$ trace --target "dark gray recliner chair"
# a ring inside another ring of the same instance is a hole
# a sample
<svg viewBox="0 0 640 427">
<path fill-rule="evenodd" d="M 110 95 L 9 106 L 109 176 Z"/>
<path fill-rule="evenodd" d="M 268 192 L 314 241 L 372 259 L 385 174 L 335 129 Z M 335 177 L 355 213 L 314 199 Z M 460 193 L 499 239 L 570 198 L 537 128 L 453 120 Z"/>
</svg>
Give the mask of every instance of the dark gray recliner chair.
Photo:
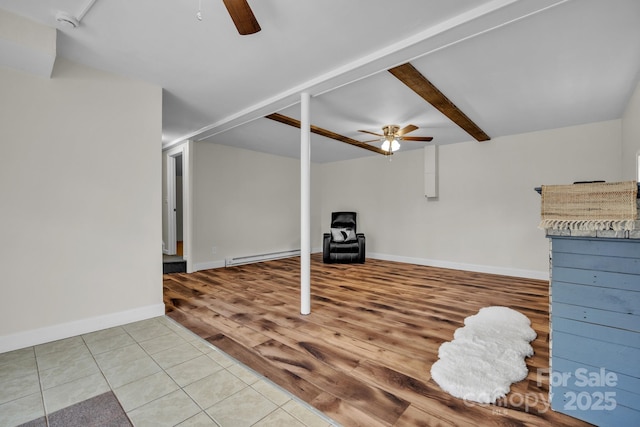
<svg viewBox="0 0 640 427">
<path fill-rule="evenodd" d="M 326 263 L 365 263 L 365 235 L 357 232 L 356 212 L 333 212 L 331 219 L 331 232 L 323 234 L 323 261 Z"/>
</svg>

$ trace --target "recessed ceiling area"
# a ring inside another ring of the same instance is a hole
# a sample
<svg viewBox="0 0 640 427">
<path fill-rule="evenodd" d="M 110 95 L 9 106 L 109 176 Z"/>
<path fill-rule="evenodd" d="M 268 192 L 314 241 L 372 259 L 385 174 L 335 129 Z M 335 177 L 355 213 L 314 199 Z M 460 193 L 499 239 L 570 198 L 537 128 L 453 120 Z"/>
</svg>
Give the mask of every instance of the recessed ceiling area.
<svg viewBox="0 0 640 427">
<path fill-rule="evenodd" d="M 274 111 L 299 120 L 300 92 L 311 93 L 311 124 L 362 142 L 373 138 L 357 130 L 381 133 L 383 125 L 418 126 L 411 136 L 433 136 L 432 144 L 479 143 L 386 70 L 409 62 L 491 138 L 619 118 L 638 79 L 640 67 L 640 3 L 636 0 L 523 0 L 464 1 L 410 0 L 393 1 L 371 0 L 296 2 L 281 0 L 248 1 L 262 30 L 252 35 L 240 35 L 221 0 L 202 0 L 202 20 L 197 20 L 198 2 L 159 0 L 96 0 L 76 28 L 58 26 L 55 16 L 61 12 L 78 15 L 89 2 L 85 0 L 0 0 L 0 8 L 46 27 L 57 28 L 57 55 L 92 67 L 163 86 L 163 147 L 171 146 L 187 139 L 212 142 L 288 157 L 299 157 L 300 130 L 263 118 Z M 313 162 L 333 162 L 378 154 L 318 135 L 312 135 L 311 157 Z M 402 141 L 401 151 L 421 148 L 427 143 Z"/>
</svg>

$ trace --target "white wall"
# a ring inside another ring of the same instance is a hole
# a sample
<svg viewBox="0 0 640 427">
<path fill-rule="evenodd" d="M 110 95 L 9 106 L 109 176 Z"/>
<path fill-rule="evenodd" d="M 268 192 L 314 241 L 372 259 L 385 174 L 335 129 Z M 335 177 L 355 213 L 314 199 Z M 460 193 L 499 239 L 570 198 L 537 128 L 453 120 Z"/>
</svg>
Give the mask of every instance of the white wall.
<svg viewBox="0 0 640 427">
<path fill-rule="evenodd" d="M 423 164 L 423 149 L 395 153 L 391 162 L 382 157 L 366 158 L 322 165 L 322 218 L 328 218 L 333 210 L 356 210 L 359 214 L 359 230 L 366 234 L 368 256 L 433 265 L 530 277 L 545 278 L 548 274 L 548 243 L 543 231 L 537 229 L 540 209 L 540 197 L 533 189 L 543 184 L 560 184 L 583 180 L 603 179 L 609 181 L 620 180 L 621 136 L 621 120 L 605 122 L 498 138 L 485 143 L 471 142 L 441 146 L 439 150 L 439 200 L 428 200 L 424 197 Z"/>
<path fill-rule="evenodd" d="M 194 163 L 194 256 L 195 270 L 223 266 L 225 258 L 256 255 L 275 252 L 300 249 L 300 160 L 287 158 L 205 142 L 194 143 L 193 159 Z M 212 253 L 215 245 L 217 253 Z"/>
<path fill-rule="evenodd" d="M 51 79 L 41 78 L 0 67 L 0 140 L 2 144 L 2 166 L 0 170 L 0 194 L 2 201 L 0 212 L 0 262 L 2 272 L 0 306 L 0 352 L 152 316 L 163 315 L 161 276 L 161 88 L 123 78 L 58 59 Z"/>
<path fill-rule="evenodd" d="M 622 118 L 622 137 L 623 143 L 622 162 L 623 180 L 633 180 L 637 179 L 637 167 L 636 160 L 639 153 L 640 155 L 640 81 L 632 95 Z"/>
</svg>

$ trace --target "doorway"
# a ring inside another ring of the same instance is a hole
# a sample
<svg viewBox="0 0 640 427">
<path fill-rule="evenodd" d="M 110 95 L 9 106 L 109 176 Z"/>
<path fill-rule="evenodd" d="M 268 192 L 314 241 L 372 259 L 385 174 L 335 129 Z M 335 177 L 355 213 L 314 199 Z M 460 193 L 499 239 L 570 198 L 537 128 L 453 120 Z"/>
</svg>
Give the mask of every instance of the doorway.
<svg viewBox="0 0 640 427">
<path fill-rule="evenodd" d="M 190 226 L 190 197 L 189 152 L 190 142 L 163 152 L 165 173 L 163 217 L 163 270 L 171 272 L 190 272 Z"/>
<path fill-rule="evenodd" d="M 176 240 L 176 255 L 182 257 L 183 257 L 183 210 L 183 157 L 181 153 L 173 159 L 175 159 L 175 197 L 176 201 L 175 204 Z"/>
</svg>

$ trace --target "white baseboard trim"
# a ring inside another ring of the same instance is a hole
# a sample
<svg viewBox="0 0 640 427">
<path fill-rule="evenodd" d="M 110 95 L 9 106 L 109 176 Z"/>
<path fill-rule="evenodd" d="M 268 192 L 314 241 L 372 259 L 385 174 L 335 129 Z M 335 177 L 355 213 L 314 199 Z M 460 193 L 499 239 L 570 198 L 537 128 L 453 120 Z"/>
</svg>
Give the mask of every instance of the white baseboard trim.
<svg viewBox="0 0 640 427">
<path fill-rule="evenodd" d="M 494 266 L 480 265 L 438 260 L 401 256 L 379 253 L 372 253 L 368 252 L 365 257 L 376 259 L 406 263 L 429 266 L 462 270 L 501 275 L 542 280 L 549 280 L 549 271 L 544 271 L 528 270 Z M 210 269 L 225 268 L 225 260 L 217 260 L 205 262 L 195 264 L 195 271 Z M 322 248 L 311 248 L 311 253 L 322 253 Z"/>
<path fill-rule="evenodd" d="M 193 272 L 196 272 L 202 270 L 221 268 L 225 267 L 225 260 L 223 259 L 224 260 L 206 261 L 208 262 L 195 263 Z"/>
<path fill-rule="evenodd" d="M 498 274 L 504 276 L 523 277 L 527 279 L 549 280 L 549 271 L 526 270 L 517 268 L 500 267 L 488 265 L 471 264 L 433 259 L 408 257 L 404 256 L 392 255 L 373 252 L 369 252 L 366 257 L 388 261 L 403 262 L 409 264 L 426 265 L 432 267 L 450 268 L 454 270 L 459 270 L 474 271 L 479 273 Z M 214 268 L 225 268 L 225 260 L 218 260 L 196 263 L 194 271 L 207 270 Z M 322 253 L 322 248 L 311 248 L 311 253 Z"/>
<path fill-rule="evenodd" d="M 165 315 L 165 308 L 164 304 L 156 304 L 130 310 L 98 316 L 94 317 L 21 332 L 0 337 L 0 353 L 19 349 L 75 336 L 146 319 Z"/>
<path fill-rule="evenodd" d="M 226 260 L 215 260 L 213 261 L 208 261 L 195 264 L 193 272 L 196 272 L 202 270 L 221 268 L 225 268 Z M 312 248 L 310 253 L 321 253 L 323 248 L 319 247 L 320 248 Z M 299 255 L 294 255 L 297 256 Z"/>
<path fill-rule="evenodd" d="M 549 271 L 544 271 L 528 270 L 502 267 L 471 264 L 446 261 L 429 259 L 400 256 L 378 253 L 366 253 L 369 258 L 406 263 L 429 266 L 469 271 L 492 274 L 543 280 L 549 280 Z"/>
<path fill-rule="evenodd" d="M 262 254 L 238 257 L 230 257 L 225 259 L 225 266 L 227 267 L 247 264 L 274 260 L 295 257 L 301 255 L 301 249 L 294 249 L 292 250 L 288 250 L 268 253 Z"/>
</svg>

